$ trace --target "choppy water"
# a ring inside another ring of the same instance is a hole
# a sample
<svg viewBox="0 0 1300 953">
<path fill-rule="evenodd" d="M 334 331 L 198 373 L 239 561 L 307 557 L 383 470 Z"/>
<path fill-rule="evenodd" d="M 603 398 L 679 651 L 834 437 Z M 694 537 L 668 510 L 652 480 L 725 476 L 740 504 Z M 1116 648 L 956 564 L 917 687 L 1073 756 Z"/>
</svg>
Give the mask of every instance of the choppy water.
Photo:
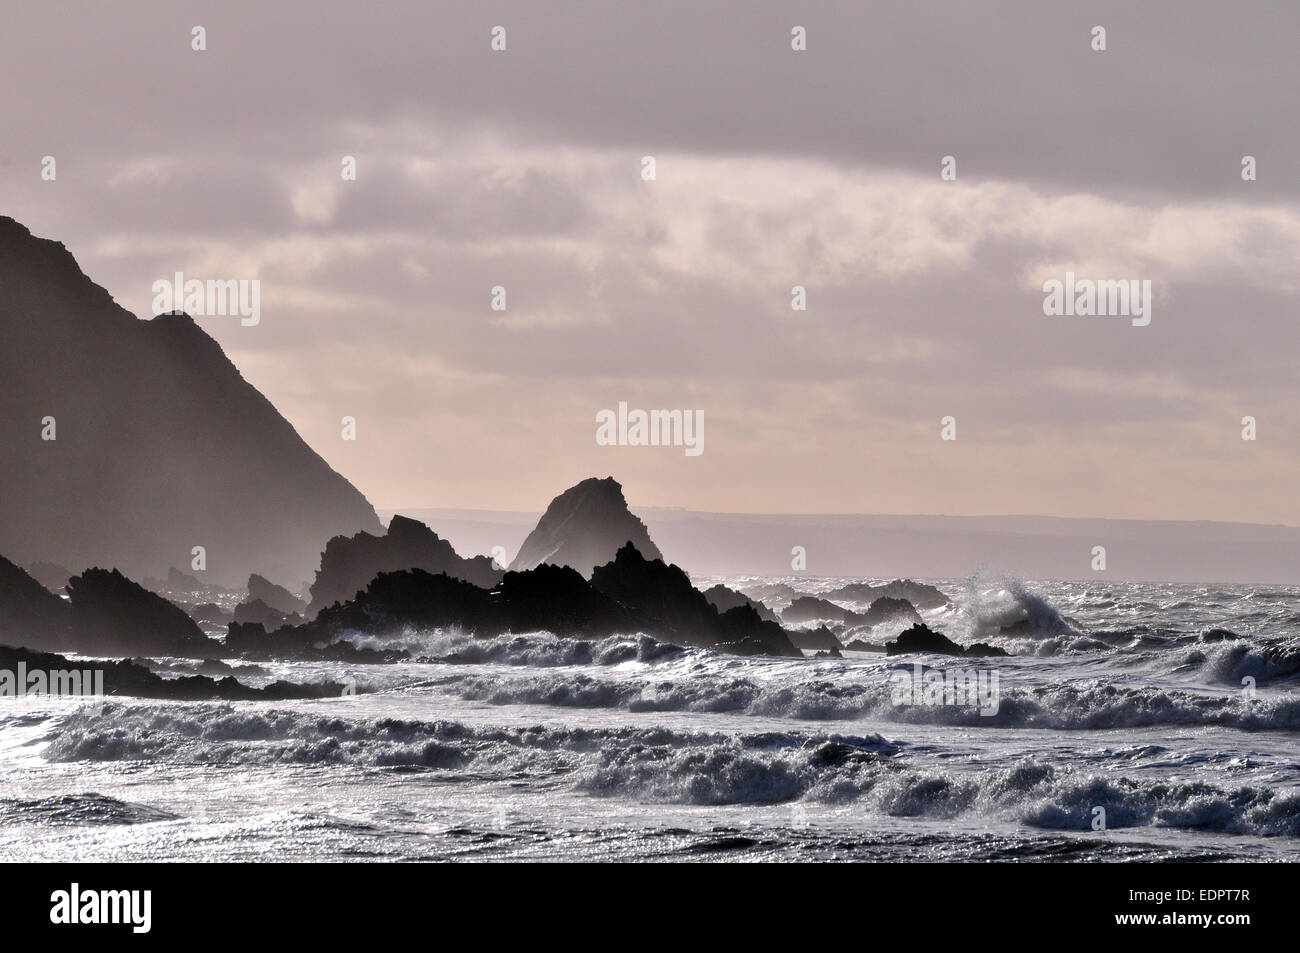
<svg viewBox="0 0 1300 953">
<path fill-rule="evenodd" d="M 451 660 L 383 666 L 264 664 L 265 679 L 357 679 L 355 697 L 290 703 L 181 704 L 125 699 L 98 705 L 51 699 L 0 699 L 0 856 L 17 860 L 662 859 L 728 860 L 1297 859 L 1300 845 L 1300 588 L 1043 583 L 982 579 L 938 582 L 956 605 L 922 613 L 928 623 L 960 641 L 989 640 L 1016 654 L 1011 659 L 923 661 L 938 669 L 971 668 L 997 673 L 997 714 L 961 705 L 898 705 L 889 678 L 919 659 L 856 651 L 841 659 L 740 658 L 669 646 L 636 634 L 589 643 L 533 634 L 478 642 L 455 633 L 410 632 L 403 640 L 421 653 Z M 822 593 L 853 579 L 711 579 L 760 593 L 778 608 L 796 591 Z M 1107 830 L 1092 829 L 1101 807 Z M 1014 637 L 997 631 L 1019 621 Z"/>
</svg>

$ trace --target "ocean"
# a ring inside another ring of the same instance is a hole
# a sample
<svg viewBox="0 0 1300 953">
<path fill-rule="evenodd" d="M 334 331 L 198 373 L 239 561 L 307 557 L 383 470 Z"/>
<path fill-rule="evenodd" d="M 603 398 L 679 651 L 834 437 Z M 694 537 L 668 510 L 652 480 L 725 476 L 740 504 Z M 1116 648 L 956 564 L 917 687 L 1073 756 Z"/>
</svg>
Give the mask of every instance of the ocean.
<svg viewBox="0 0 1300 953">
<path fill-rule="evenodd" d="M 1300 856 L 1300 587 L 1039 582 L 984 577 L 934 581 L 953 605 L 921 612 L 927 625 L 963 643 L 982 639 L 1013 653 L 1009 658 L 888 657 L 879 651 L 847 651 L 842 658 L 741 657 L 669 645 L 635 633 L 587 643 L 534 632 L 479 641 L 456 632 L 408 632 L 395 641 L 428 660 L 398 664 L 260 663 L 246 682 L 335 680 L 355 686 L 355 695 L 299 702 L 181 703 L 125 698 L 86 700 L 34 697 L 0 699 L 0 857 L 34 861 L 694 860 L 698 861 L 1293 860 Z M 719 581 L 780 603 L 866 579 L 696 578 L 701 589 Z M 900 694 L 900 686 L 948 683 L 959 669 L 994 691 L 980 705 L 951 692 Z M 162 658 L 157 670 L 180 674 L 192 663 Z"/>
</svg>

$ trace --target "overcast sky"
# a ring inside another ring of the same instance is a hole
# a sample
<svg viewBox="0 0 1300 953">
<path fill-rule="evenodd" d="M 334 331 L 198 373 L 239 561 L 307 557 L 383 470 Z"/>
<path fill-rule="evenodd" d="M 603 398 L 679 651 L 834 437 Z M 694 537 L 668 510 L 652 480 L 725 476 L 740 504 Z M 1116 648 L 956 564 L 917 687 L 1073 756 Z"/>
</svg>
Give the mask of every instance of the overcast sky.
<svg viewBox="0 0 1300 953">
<path fill-rule="evenodd" d="M 472 3 L 319 3 L 302 10 L 225 0 L 210 3 L 30 4 L 8 11 L 0 45 L 0 211 L 67 245 L 87 273 L 137 316 L 150 316 L 153 281 L 172 276 L 261 280 L 262 324 L 243 328 L 236 316 L 198 319 L 312 446 L 381 508 L 452 507 L 535 510 L 586 475 L 616 475 L 634 504 L 752 512 L 1003 513 L 1300 523 L 1300 361 L 1297 354 L 1300 263 L 1300 6 L 1293 3 Z M 1082 277 L 1151 280 L 1154 300 L 1149 327 L 1118 317 L 1044 317 L 1042 283 L 1070 270 Z M 616 405 L 704 410 L 704 451 L 596 445 L 596 412 Z M 808 311 L 791 311 L 790 288 L 807 286 Z M 507 312 L 489 309 L 492 286 L 507 288 Z M 942 156 L 956 157 L 957 181 L 940 180 Z M 1258 181 L 1241 180 L 1242 156 L 1256 157 Z M 358 440 L 341 440 L 342 416 L 357 418 Z M 807 28 L 807 51 L 791 50 L 792 26 Z M 342 156 L 357 157 L 357 181 L 341 179 Z M 943 416 L 957 418 L 957 440 L 939 439 Z M 1244 415 L 1257 418 L 1258 440 L 1240 439 Z M 506 27 L 506 52 L 489 48 L 494 25 Z M 56 157 L 57 180 L 40 180 L 44 155 Z M 1091 50 L 1093 26 L 1106 27 L 1106 52 Z M 191 50 L 191 28 L 205 27 L 207 50 Z M 641 179 L 644 155 L 656 157 L 656 181 Z"/>
</svg>

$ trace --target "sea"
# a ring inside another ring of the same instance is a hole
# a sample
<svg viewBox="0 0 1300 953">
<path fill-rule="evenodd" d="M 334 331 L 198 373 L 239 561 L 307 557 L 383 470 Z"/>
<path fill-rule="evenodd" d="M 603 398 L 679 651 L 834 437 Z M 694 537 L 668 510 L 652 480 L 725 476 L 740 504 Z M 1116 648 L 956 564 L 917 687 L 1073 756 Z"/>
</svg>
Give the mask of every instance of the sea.
<svg viewBox="0 0 1300 953">
<path fill-rule="evenodd" d="M 933 580 L 952 604 L 920 612 L 927 625 L 962 643 L 985 641 L 1012 653 L 1006 659 L 887 655 L 879 649 L 892 634 L 879 625 L 842 657 L 744 657 L 672 645 L 635 632 L 592 642 L 524 632 L 483 641 L 456 631 L 411 631 L 365 644 L 406 647 L 421 661 L 382 665 L 292 662 L 256 664 L 240 680 L 338 681 L 350 687 L 337 698 L 287 702 L 182 703 L 130 698 L 71 699 L 36 696 L 0 699 L 0 858 L 23 861 L 1286 861 L 1300 856 L 1300 587 L 1032 581 L 981 574 L 968 579 Z M 719 581 L 781 607 L 798 594 L 824 594 L 861 579 L 718 577 L 694 579 L 702 589 Z M 152 663 L 162 674 L 185 674 L 194 663 L 160 658 Z"/>
</svg>

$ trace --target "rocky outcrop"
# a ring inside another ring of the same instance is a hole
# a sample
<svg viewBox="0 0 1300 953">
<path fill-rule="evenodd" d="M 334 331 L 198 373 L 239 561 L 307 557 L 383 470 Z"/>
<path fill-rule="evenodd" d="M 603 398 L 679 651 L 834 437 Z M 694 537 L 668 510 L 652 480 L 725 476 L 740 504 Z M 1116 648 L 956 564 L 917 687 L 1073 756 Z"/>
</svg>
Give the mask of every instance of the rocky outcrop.
<svg viewBox="0 0 1300 953">
<path fill-rule="evenodd" d="M 779 621 L 775 613 L 762 603 L 755 600 L 742 593 L 729 588 L 721 584 L 717 584 L 704 591 L 705 598 L 721 613 L 737 607 L 747 605 L 754 609 L 760 619 L 773 622 Z"/>
<path fill-rule="evenodd" d="M 950 604 L 949 598 L 941 591 L 934 586 L 905 579 L 892 581 L 878 586 L 865 583 L 852 583 L 823 594 L 826 599 L 865 603 L 870 603 L 882 597 L 887 597 L 907 600 L 915 608 L 924 610 L 941 608 Z"/>
<path fill-rule="evenodd" d="M 229 623 L 233 618 L 232 614 L 217 604 L 208 602 L 197 605 L 189 609 L 188 613 L 195 622 L 200 623 L 219 624 L 223 625 Z"/>
<path fill-rule="evenodd" d="M 835 604 L 827 600 L 810 596 L 802 596 L 795 599 L 780 615 L 783 623 L 794 625 L 810 622 L 830 621 L 850 625 L 865 624 L 865 618 L 857 613 Z"/>
<path fill-rule="evenodd" d="M 919 623 L 923 620 L 912 604 L 906 599 L 887 596 L 881 596 L 872 602 L 866 613 L 861 616 L 863 624 L 873 626 L 884 623 L 910 625 Z"/>
<path fill-rule="evenodd" d="M 27 568 L 27 573 L 51 593 L 60 594 L 73 573 L 60 564 L 41 561 L 37 561 Z"/>
<path fill-rule="evenodd" d="M 270 608 L 286 616 L 305 613 L 308 604 L 294 595 L 287 589 L 274 583 L 260 575 L 254 573 L 249 576 L 247 586 L 248 602 L 261 602 Z"/>
<path fill-rule="evenodd" d="M 207 638 L 185 611 L 127 578 L 118 571 L 93 568 L 69 580 L 67 587 L 71 602 L 72 647 L 83 654 L 109 656 L 162 655 L 209 659 L 223 654 L 220 643 Z"/>
<path fill-rule="evenodd" d="M 6 436 L 0 466 L 0 552 L 23 564 L 43 559 L 71 566 L 111 565 L 137 578 L 189 563 L 194 546 L 205 547 L 208 576 L 226 585 L 241 584 L 250 570 L 285 579 L 305 579 L 316 563 L 322 542 L 335 534 L 380 529 L 378 518 L 365 498 L 306 444 L 266 398 L 242 377 L 217 343 L 188 316 L 177 312 L 139 321 L 90 280 L 62 244 L 37 238 L 13 219 L 0 216 L 0 432 Z"/>
<path fill-rule="evenodd" d="M 179 700 L 283 700 L 339 696 L 345 692 L 344 684 L 332 682 L 301 684 L 278 680 L 259 689 L 244 685 L 231 676 L 216 678 L 200 675 L 164 679 L 136 660 L 71 659 L 60 655 L 0 645 L 0 671 L 12 673 L 16 683 L 18 673 L 41 673 L 46 680 L 45 692 L 54 673 L 63 673 L 61 680 L 64 691 L 72 690 L 73 681 L 66 676 L 75 673 L 76 691 L 85 697 L 102 689 L 103 697 L 125 696 Z M 28 680 L 26 684 L 12 687 L 14 691 L 31 692 L 42 688 Z"/>
<path fill-rule="evenodd" d="M 569 566 L 588 578 L 595 568 L 614 559 L 617 552 L 629 541 L 646 559 L 661 559 L 662 555 L 650 538 L 644 523 L 629 511 L 620 484 L 611 477 L 602 479 L 589 478 L 563 492 L 552 501 L 534 529 L 525 540 L 509 569 L 515 571 L 534 569 L 543 564 Z"/>
<path fill-rule="evenodd" d="M 0 644 L 50 650 L 70 649 L 72 643 L 71 614 L 67 602 L 47 589 L 20 567 L 0 555 Z"/>
<path fill-rule="evenodd" d="M 820 626 L 814 629 L 788 629 L 787 633 L 792 643 L 801 650 L 819 652 L 831 652 L 838 653 L 844 647 L 834 633 L 825 626 Z"/>
<path fill-rule="evenodd" d="M 1009 654 L 1004 650 L 985 643 L 977 643 L 964 647 L 922 624 L 918 623 L 900 634 L 896 640 L 886 643 L 886 654 L 890 656 L 911 653 L 929 653 L 955 656 L 976 657 L 1005 657 Z"/>
<path fill-rule="evenodd" d="M 597 568 L 590 582 L 572 568 L 544 564 L 531 571 L 509 572 L 490 590 L 442 573 L 434 574 L 419 569 L 380 573 L 355 598 L 326 607 L 309 623 L 267 631 L 263 625 L 230 625 L 225 648 L 254 657 L 324 657 L 321 653 L 348 653 L 355 638 L 399 634 L 414 628 L 457 628 L 480 637 L 543 630 L 563 637 L 596 638 L 642 632 L 667 642 L 708 647 L 740 654 L 800 655 L 779 625 L 762 619 L 748 604 L 719 614 L 679 567 L 644 559 L 632 545 L 625 545 L 610 564 Z"/>
<path fill-rule="evenodd" d="M 761 646 L 766 654 L 796 656 L 800 655 L 780 625 L 763 621 L 751 606 L 740 606 L 719 614 L 699 590 L 695 589 L 684 571 L 659 559 L 647 559 L 630 541 L 618 550 L 614 560 L 595 569 L 591 577 L 592 586 L 655 624 L 648 631 L 673 642 L 732 650 L 741 650 L 740 643 L 748 639 L 751 644 L 743 649 L 748 654 L 752 645 Z"/>
<path fill-rule="evenodd" d="M 481 556 L 466 559 L 459 556 L 449 542 L 441 539 L 423 523 L 399 515 L 392 517 L 386 535 L 378 536 L 363 532 L 350 537 L 337 536 L 329 540 L 310 592 L 309 616 L 314 616 L 326 607 L 351 600 L 380 573 L 416 569 L 435 575 L 441 573 L 486 589 L 494 587 L 504 573 L 494 567 L 489 557 Z"/>
<path fill-rule="evenodd" d="M 298 613 L 283 613 L 268 605 L 260 599 L 249 601 L 240 604 L 233 610 L 232 621 L 242 624 L 258 624 L 268 629 L 273 629 L 286 625 L 298 625 L 304 620 Z"/>
</svg>

